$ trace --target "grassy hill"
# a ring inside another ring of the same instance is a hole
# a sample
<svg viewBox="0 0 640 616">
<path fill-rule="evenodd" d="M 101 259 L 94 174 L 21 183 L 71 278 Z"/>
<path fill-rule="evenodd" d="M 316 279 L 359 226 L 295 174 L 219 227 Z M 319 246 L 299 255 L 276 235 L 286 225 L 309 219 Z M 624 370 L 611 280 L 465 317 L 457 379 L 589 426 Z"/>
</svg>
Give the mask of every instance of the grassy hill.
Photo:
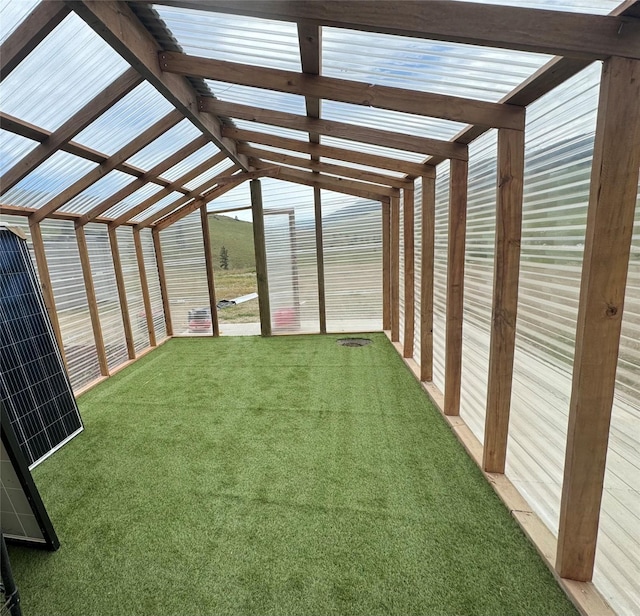
<svg viewBox="0 0 640 616">
<path fill-rule="evenodd" d="M 215 215 L 210 215 L 209 220 L 214 266 L 215 271 L 220 271 L 220 253 L 223 245 L 227 249 L 229 262 L 229 270 L 242 271 L 255 271 L 255 262 L 252 223 L 247 221 L 237 220 L 229 216 Z"/>
</svg>

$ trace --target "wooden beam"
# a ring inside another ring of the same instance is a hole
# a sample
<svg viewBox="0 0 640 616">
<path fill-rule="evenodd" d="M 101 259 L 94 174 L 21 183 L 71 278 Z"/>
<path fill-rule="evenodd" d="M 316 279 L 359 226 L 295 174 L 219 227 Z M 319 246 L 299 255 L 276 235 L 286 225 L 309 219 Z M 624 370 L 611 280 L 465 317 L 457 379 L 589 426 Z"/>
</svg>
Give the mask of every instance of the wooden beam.
<svg viewBox="0 0 640 616">
<path fill-rule="evenodd" d="M 414 188 L 403 190 L 403 229 L 404 251 L 404 314 L 403 357 L 407 358 L 413 357 L 415 316 L 415 258 L 414 251 L 415 237 L 414 220 L 415 216 L 414 207 Z"/>
<path fill-rule="evenodd" d="M 271 317 L 269 293 L 269 287 L 265 238 L 264 215 L 260 180 L 251 180 L 250 185 L 250 189 L 252 208 L 254 243 L 256 270 L 261 330 L 261 336 L 271 336 Z"/>
<path fill-rule="evenodd" d="M 41 2 L 33 10 L 15 30 L 9 35 L 0 48 L 0 82 L 6 78 L 64 19 L 69 14 L 70 10 L 63 2 Z"/>
<path fill-rule="evenodd" d="M 206 204 L 203 203 L 200 209 L 205 259 L 206 270 L 212 328 L 212 336 L 219 337 L 219 325 L 215 287 L 213 260 L 209 223 Z"/>
<path fill-rule="evenodd" d="M 167 333 L 168 336 L 173 336 L 172 316 L 170 308 L 170 302 L 168 288 L 165 271 L 161 244 L 160 233 L 160 229 L 152 229 L 152 235 L 154 248 L 158 273 L 160 287 Z"/>
<path fill-rule="evenodd" d="M 464 279 L 465 244 L 466 224 L 468 163 L 461 161 L 451 160 L 449 211 L 446 321 L 445 364 L 445 413 L 450 416 L 459 415 L 461 382 Z"/>
<path fill-rule="evenodd" d="M 391 235 L 390 204 L 383 205 L 382 210 L 382 278 L 383 296 L 382 300 L 383 304 L 383 330 L 387 331 L 391 329 L 391 260 L 390 245 Z"/>
<path fill-rule="evenodd" d="M 524 110 L 517 107 L 444 95 L 351 81 L 329 77 L 308 75 L 291 71 L 258 67 L 225 61 L 186 55 L 178 52 L 159 52 L 159 65 L 165 73 L 212 79 L 224 82 L 305 96 L 309 96 L 353 104 L 492 127 L 524 129 Z"/>
<path fill-rule="evenodd" d="M 304 153 L 314 156 L 327 158 L 403 173 L 435 177 L 435 168 L 430 164 L 414 163 L 395 158 L 363 153 L 330 146 L 308 143 L 293 139 L 252 131 L 228 127 L 223 128 L 223 134 L 228 137 L 292 151 Z"/>
<path fill-rule="evenodd" d="M 248 172 L 243 172 L 242 174 L 234 175 L 228 175 L 221 178 L 217 183 L 220 187 L 227 184 L 232 184 L 236 185 L 245 181 L 265 177 L 278 177 L 281 168 L 277 166 L 266 166 L 263 168 Z"/>
<path fill-rule="evenodd" d="M 58 209 L 106 175 L 170 128 L 176 125 L 182 118 L 178 111 L 173 111 L 139 135 L 104 162 L 57 195 L 39 209 L 34 215 L 34 222 L 39 222 L 50 214 Z"/>
<path fill-rule="evenodd" d="M 142 82 L 142 78 L 133 69 L 129 69 L 108 86 L 48 137 L 42 143 L 32 150 L 5 172 L 0 179 L 0 184 L 3 193 L 7 192 L 27 175 L 51 156 L 64 144 L 70 140 Z M 48 2 L 42 4 L 57 4 L 54 2 Z"/>
<path fill-rule="evenodd" d="M 140 177 L 131 182 L 120 190 L 92 208 L 91 210 L 79 218 L 78 223 L 81 226 L 90 222 L 119 203 L 127 197 L 148 183 L 155 177 L 160 175 L 206 144 L 208 142 L 204 136 L 200 136 L 157 165 Z"/>
<path fill-rule="evenodd" d="M 314 187 L 314 212 L 316 251 L 317 278 L 318 282 L 318 301 L 319 315 L 320 333 L 327 334 L 326 311 L 325 276 L 324 259 L 322 213 L 321 188 Z"/>
<path fill-rule="evenodd" d="M 576 343 L 559 526 L 556 568 L 561 576 L 575 580 L 588 581 L 592 576 L 594 563 L 607 451 L 627 275 L 638 186 L 638 172 L 640 165 L 640 62 L 611 57 L 603 65 L 595 140 L 576 338 Z"/>
<path fill-rule="evenodd" d="M 99 313 L 95 293 L 84 227 L 76 228 L 76 236 L 85 288 L 96 349 L 101 375 L 105 376 L 109 376 L 109 370 L 103 338 Z"/>
<path fill-rule="evenodd" d="M 443 140 L 426 138 L 342 122 L 312 118 L 290 113 L 221 101 L 211 97 L 200 97 L 198 101 L 200 110 L 207 113 L 301 131 L 340 138 L 342 139 L 392 148 L 402 151 L 408 151 L 464 160 L 468 160 L 468 149 L 465 145 Z"/>
<path fill-rule="evenodd" d="M 301 61 L 302 73 L 312 75 L 318 75 L 321 73 L 322 53 L 322 30 L 321 26 L 298 23 L 297 25 L 298 41 Z M 306 96 L 305 101 L 306 113 L 309 118 L 320 118 L 321 112 L 321 101 L 318 97 Z M 320 135 L 315 132 L 309 132 L 309 141 L 312 143 L 320 143 Z"/>
<path fill-rule="evenodd" d="M 151 303 L 147 276 L 143 249 L 139 230 L 133 229 L 134 245 L 139 273 L 145 313 L 145 317 L 149 338 L 150 346 L 155 347 L 157 343 Z"/>
<path fill-rule="evenodd" d="M 183 115 L 190 120 L 223 152 L 243 169 L 249 170 L 245 157 L 237 154 L 234 143 L 222 137 L 220 124 L 216 119 L 197 110 L 197 95 L 192 85 L 185 78 L 163 72 L 157 64 L 157 54 L 161 49 L 157 41 L 142 25 L 125 3 L 114 0 L 75 0 L 69 3 L 73 10 L 150 83 Z"/>
<path fill-rule="evenodd" d="M 108 233 L 113 263 L 120 306 L 123 323 L 126 344 L 129 359 L 136 359 L 136 354 L 132 330 L 125 284 L 116 232 L 114 228 L 108 228 Z"/>
<path fill-rule="evenodd" d="M 24 216 L 29 217 L 37 211 L 37 209 L 20 206 L 9 205 L 0 203 L 0 214 Z M 78 221 L 81 215 L 77 214 L 58 212 L 54 212 L 47 218 L 62 220 L 66 220 L 75 222 Z M 105 224 L 110 224 L 113 219 L 100 217 L 94 220 L 93 222 Z M 130 226 L 133 226 L 133 223 L 126 223 Z"/>
<path fill-rule="evenodd" d="M 68 368 L 62 335 L 60 327 L 54 294 L 41 230 L 39 223 L 30 224 L 31 241 L 35 256 L 42 290 L 46 307 L 65 367 L 68 371 Z"/>
<path fill-rule="evenodd" d="M 498 133 L 498 174 L 492 317 L 483 455 L 483 469 L 488 472 L 501 473 L 505 471 L 514 361 L 520 256 L 525 146 L 523 132 L 500 129 Z"/>
<path fill-rule="evenodd" d="M 390 254 L 391 293 L 390 297 L 391 301 L 391 341 L 398 342 L 400 338 L 399 303 L 400 267 L 400 210 L 399 195 L 393 195 L 390 200 L 390 223 L 391 227 L 390 242 L 391 256 Z"/>
<path fill-rule="evenodd" d="M 433 381 L 433 328 L 434 294 L 435 239 L 435 178 L 422 177 L 421 226 L 421 320 L 420 367 L 420 381 Z"/>
</svg>

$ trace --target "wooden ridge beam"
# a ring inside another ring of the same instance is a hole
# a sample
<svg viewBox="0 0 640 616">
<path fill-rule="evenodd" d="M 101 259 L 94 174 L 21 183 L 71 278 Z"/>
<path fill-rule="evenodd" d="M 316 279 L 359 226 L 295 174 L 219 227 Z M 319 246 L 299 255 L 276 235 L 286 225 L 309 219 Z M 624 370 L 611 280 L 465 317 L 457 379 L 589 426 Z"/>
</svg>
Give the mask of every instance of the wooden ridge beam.
<svg viewBox="0 0 640 616">
<path fill-rule="evenodd" d="M 71 12 L 68 6 L 61 2 L 41 2 L 7 38 L 0 48 L 0 82 L 4 80 L 64 19 Z"/>
<path fill-rule="evenodd" d="M 402 151 L 408 151 L 464 160 L 468 160 L 468 149 L 465 145 L 448 141 L 414 136 L 386 130 L 377 129 L 341 122 L 312 118 L 290 113 L 271 110 L 250 106 L 220 101 L 211 97 L 200 97 L 198 101 L 201 111 L 212 113 L 218 116 L 224 116 L 306 132 L 318 135 L 325 135 L 358 142 L 393 148 Z"/>
<path fill-rule="evenodd" d="M 62 145 L 69 141 L 142 82 L 142 78 L 133 69 L 129 69 L 108 86 L 61 126 L 47 137 L 45 141 L 32 150 L 5 172 L 0 179 L 0 186 L 3 193 L 7 192 L 28 174 L 54 154 Z"/>
<path fill-rule="evenodd" d="M 328 163 L 319 162 L 315 160 L 311 160 L 294 156 L 251 147 L 249 144 L 238 143 L 238 151 L 244 153 L 250 158 L 257 158 L 263 160 L 267 160 L 290 166 L 311 170 L 320 173 L 325 173 L 335 175 L 396 188 L 403 188 L 408 187 L 411 183 L 406 180 L 380 174 Z"/>
<path fill-rule="evenodd" d="M 65 189 L 48 202 L 42 206 L 34 216 L 34 222 L 40 221 L 95 183 L 154 140 L 183 119 L 179 111 L 172 111 L 118 151 L 97 167 Z"/>
<path fill-rule="evenodd" d="M 358 152 L 330 146 L 307 143 L 299 140 L 229 127 L 225 127 L 222 133 L 232 138 L 268 146 L 346 162 L 408 174 L 425 175 L 429 177 L 435 177 L 435 167 L 429 164 L 415 163 L 394 158 Z"/>
<path fill-rule="evenodd" d="M 134 15 L 131 9 L 126 3 L 115 0 L 69 0 L 68 3 L 78 15 L 151 84 L 179 111 L 215 143 L 214 144 L 244 170 L 249 170 L 245 156 L 237 154 L 235 143 L 222 137 L 220 123 L 209 115 L 200 113 L 197 108 L 197 95 L 195 90 L 185 77 L 168 74 L 161 70 L 157 62 L 157 53 L 161 51 L 159 44 Z"/>
<path fill-rule="evenodd" d="M 223 82 L 312 97 L 436 118 L 481 125 L 494 128 L 509 128 L 520 130 L 524 128 L 524 110 L 520 107 L 431 93 L 371 84 L 321 76 L 316 76 L 278 69 L 265 68 L 206 58 L 197 57 L 175 52 L 160 52 L 158 56 L 161 69 L 168 74 L 172 74 L 213 79 Z"/>
</svg>

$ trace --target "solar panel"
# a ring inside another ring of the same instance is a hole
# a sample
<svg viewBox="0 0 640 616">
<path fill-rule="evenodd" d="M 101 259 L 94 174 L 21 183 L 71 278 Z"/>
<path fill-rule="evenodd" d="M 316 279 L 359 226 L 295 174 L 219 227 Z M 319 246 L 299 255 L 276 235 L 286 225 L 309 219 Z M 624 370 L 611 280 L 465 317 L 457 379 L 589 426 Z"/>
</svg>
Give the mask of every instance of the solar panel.
<svg viewBox="0 0 640 616">
<path fill-rule="evenodd" d="M 0 400 L 6 411 L 18 443 L 31 469 L 81 431 L 83 427 L 77 406 L 49 318 L 25 239 L 14 230 L 0 226 Z"/>
</svg>

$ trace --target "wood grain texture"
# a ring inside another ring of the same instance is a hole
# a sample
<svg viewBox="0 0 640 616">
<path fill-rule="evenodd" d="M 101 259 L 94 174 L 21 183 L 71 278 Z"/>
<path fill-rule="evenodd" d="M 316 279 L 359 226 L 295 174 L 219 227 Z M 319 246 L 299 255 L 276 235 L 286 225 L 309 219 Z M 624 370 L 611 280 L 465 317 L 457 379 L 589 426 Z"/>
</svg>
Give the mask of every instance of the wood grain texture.
<svg viewBox="0 0 640 616">
<path fill-rule="evenodd" d="M 435 240 L 435 178 L 422 177 L 421 226 L 421 309 L 420 313 L 421 321 L 420 368 L 420 381 L 433 381 L 433 328 L 434 294 Z"/>
<path fill-rule="evenodd" d="M 403 230 L 404 252 L 404 318 L 403 357 L 408 358 L 413 356 L 415 317 L 415 226 L 414 222 L 415 218 L 414 201 L 415 192 L 412 188 L 403 190 Z"/>
<path fill-rule="evenodd" d="M 160 286 L 165 321 L 167 334 L 171 336 L 173 335 L 172 317 L 170 306 L 170 300 L 164 265 L 160 233 L 158 229 L 153 229 L 152 232 L 153 243 Z"/>
<path fill-rule="evenodd" d="M 207 277 L 208 292 L 212 327 L 212 334 L 215 338 L 219 336 L 219 324 L 215 286 L 214 268 L 211 241 L 209 223 L 206 203 L 200 207 L 201 220 Z"/>
<path fill-rule="evenodd" d="M 271 336 L 271 316 L 269 296 L 269 287 L 267 265 L 267 260 L 264 228 L 264 217 L 261 186 L 260 180 L 251 180 L 250 185 L 250 189 L 252 208 L 254 243 L 256 270 L 261 330 L 261 336 Z"/>
</svg>

